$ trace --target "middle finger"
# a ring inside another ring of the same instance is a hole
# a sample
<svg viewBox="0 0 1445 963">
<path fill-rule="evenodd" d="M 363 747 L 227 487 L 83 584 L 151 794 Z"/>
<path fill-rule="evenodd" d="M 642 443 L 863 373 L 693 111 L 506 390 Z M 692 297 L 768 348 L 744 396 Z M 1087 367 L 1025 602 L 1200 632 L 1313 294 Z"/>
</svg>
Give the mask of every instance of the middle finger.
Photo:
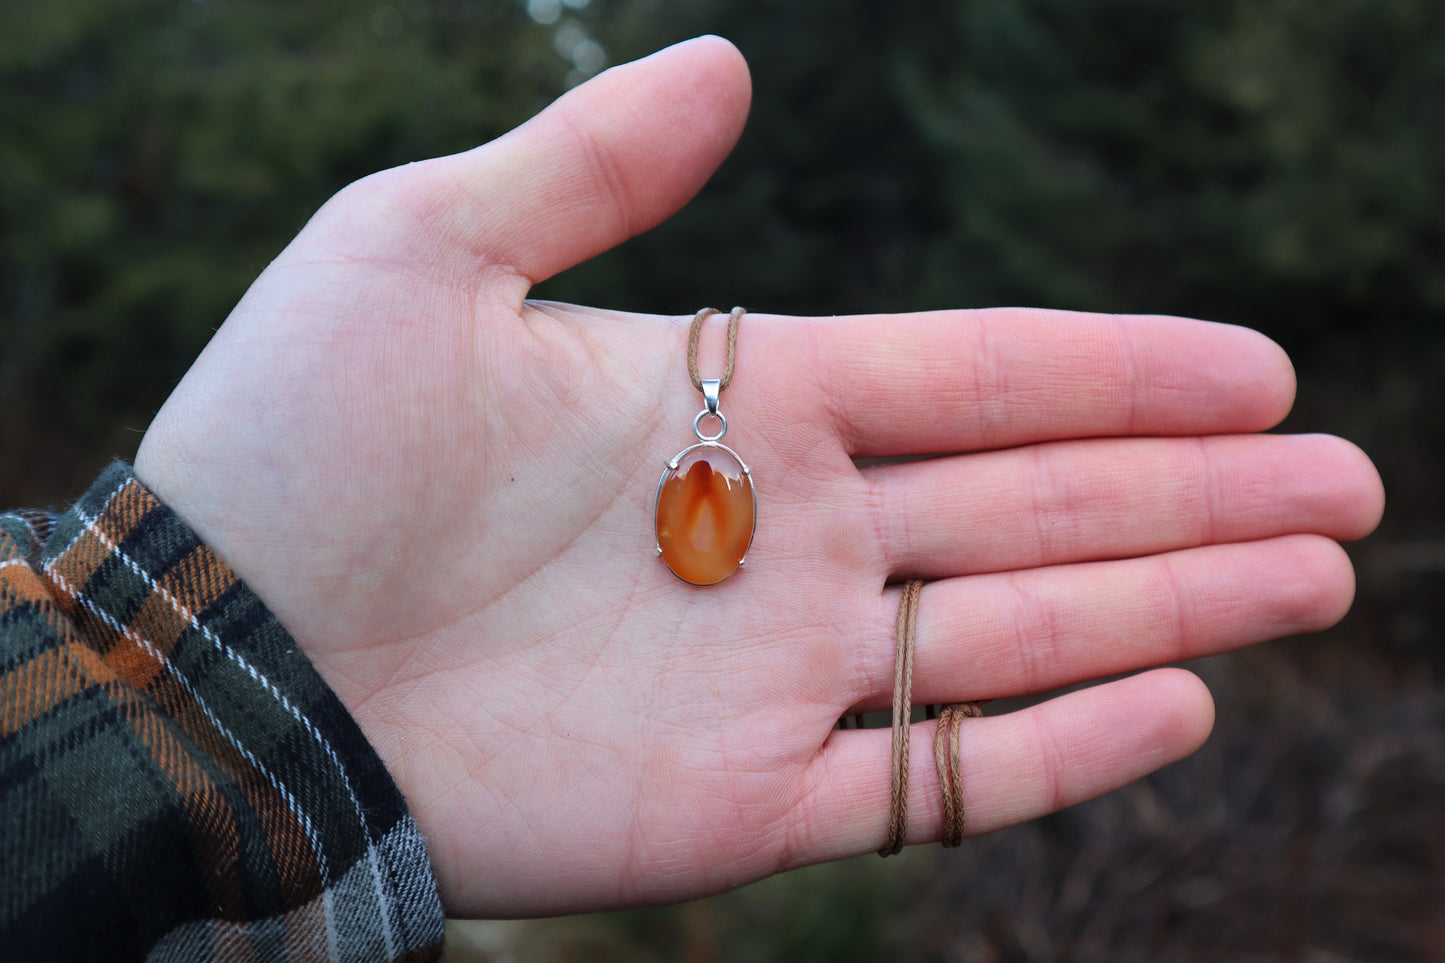
<svg viewBox="0 0 1445 963">
<path fill-rule="evenodd" d="M 1260 539 L 1290 533 L 1313 533 L 1341 540 L 1361 537 L 1374 525 L 1373 507 L 1358 495 L 1375 479 L 1373 467 L 1359 448 L 1331 435 L 1248 435 L 1195 438 L 1151 438 L 1068 441 L 862 469 L 864 481 L 872 487 L 873 527 L 880 537 L 880 562 L 887 578 L 935 578 L 1149 554 L 1209 544 Z"/>
</svg>

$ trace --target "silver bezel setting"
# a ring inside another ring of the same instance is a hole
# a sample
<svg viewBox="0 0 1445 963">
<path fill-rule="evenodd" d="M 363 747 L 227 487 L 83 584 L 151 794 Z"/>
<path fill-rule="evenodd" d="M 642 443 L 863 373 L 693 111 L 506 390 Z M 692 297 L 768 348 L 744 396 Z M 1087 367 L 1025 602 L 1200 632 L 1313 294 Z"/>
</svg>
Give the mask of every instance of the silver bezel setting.
<svg viewBox="0 0 1445 963">
<path fill-rule="evenodd" d="M 745 565 L 756 531 L 758 511 L 756 484 L 752 483 L 750 467 L 736 451 L 717 441 L 726 430 L 726 420 L 723 421 L 723 431 L 714 437 L 702 436 L 696 427 L 702 416 L 712 414 L 722 417 L 718 412 L 705 410 L 695 420 L 694 430 L 701 440 L 679 452 L 666 462 L 654 495 L 654 529 L 657 557 L 662 558 L 663 550 L 656 536 L 658 521 L 658 509 L 661 493 L 669 475 L 677 471 L 683 458 L 699 448 L 719 449 L 733 458 L 741 467 L 742 472 L 750 482 L 753 518 L 747 546 L 736 567 L 717 582 L 725 581 Z M 664 559 L 664 563 L 675 577 L 687 584 L 701 586 L 718 583 L 694 583 L 680 576 Z"/>
</svg>

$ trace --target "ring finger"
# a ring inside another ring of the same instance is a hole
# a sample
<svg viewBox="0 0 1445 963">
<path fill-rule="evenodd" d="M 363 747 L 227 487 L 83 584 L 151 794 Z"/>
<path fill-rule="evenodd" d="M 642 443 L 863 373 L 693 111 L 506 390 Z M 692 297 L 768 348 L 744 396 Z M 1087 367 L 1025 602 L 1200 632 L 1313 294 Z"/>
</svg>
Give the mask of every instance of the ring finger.
<svg viewBox="0 0 1445 963">
<path fill-rule="evenodd" d="M 920 604 L 913 687 L 914 704 L 944 703 L 1039 693 L 1091 679 L 1225 651 L 1272 638 L 1324 629 L 1343 616 L 1353 597 L 1353 568 L 1339 544 L 1320 536 L 1296 535 L 1245 543 L 1208 546 L 1155 556 L 950 579 L 926 585 Z M 839 712 L 874 710 L 890 704 L 894 671 L 894 628 L 899 592 L 891 589 L 880 597 L 866 645 L 856 650 L 850 691 L 843 694 Z"/>
</svg>

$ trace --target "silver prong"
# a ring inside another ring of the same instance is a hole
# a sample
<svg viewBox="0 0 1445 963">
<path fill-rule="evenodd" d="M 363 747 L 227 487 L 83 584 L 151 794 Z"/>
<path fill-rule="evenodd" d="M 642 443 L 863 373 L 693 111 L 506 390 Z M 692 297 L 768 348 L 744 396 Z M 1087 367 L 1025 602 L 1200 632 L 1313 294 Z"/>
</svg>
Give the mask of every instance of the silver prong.
<svg viewBox="0 0 1445 963">
<path fill-rule="evenodd" d="M 675 459 L 665 462 L 667 468 L 670 470 L 675 471 L 678 469 L 680 463 Z"/>
<path fill-rule="evenodd" d="M 659 545 L 656 549 L 656 555 L 659 557 L 663 555 L 663 550 Z"/>
</svg>

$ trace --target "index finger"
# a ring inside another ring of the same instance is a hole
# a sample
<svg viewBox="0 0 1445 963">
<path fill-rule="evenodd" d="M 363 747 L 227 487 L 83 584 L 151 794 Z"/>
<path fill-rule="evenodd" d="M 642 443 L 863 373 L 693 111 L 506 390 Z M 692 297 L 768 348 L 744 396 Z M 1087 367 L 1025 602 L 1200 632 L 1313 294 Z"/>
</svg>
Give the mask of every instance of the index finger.
<svg viewBox="0 0 1445 963">
<path fill-rule="evenodd" d="M 888 456 L 1006 448 L 1046 440 L 1108 436 L 1247 433 L 1274 427 L 1291 408 L 1296 387 L 1292 365 L 1280 347 L 1256 331 L 1236 326 L 1170 317 L 1109 315 L 1033 309 L 1002 308 L 903 315 L 777 320 L 749 316 L 754 331 L 740 337 L 738 392 L 745 371 L 759 380 L 745 389 L 767 404 L 768 384 L 802 384 L 786 404 L 816 404 L 853 457 Z"/>
</svg>

